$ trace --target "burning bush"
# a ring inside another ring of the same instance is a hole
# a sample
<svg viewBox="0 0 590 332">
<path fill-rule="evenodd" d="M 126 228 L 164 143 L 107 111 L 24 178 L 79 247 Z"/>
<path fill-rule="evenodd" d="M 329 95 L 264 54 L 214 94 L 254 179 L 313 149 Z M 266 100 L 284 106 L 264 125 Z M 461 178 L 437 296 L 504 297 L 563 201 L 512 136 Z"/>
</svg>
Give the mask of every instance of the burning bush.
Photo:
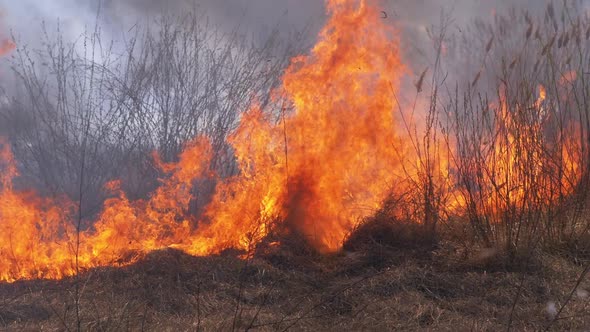
<svg viewBox="0 0 590 332">
<path fill-rule="evenodd" d="M 102 109 L 68 118 L 69 107 L 85 109 L 104 104 L 91 90 L 62 93 L 86 96 L 65 108 L 68 98 L 57 100 L 61 117 L 43 116 L 49 128 L 73 125 L 77 132 L 51 136 L 52 140 L 37 137 L 39 145 L 28 150 L 35 160 L 47 155 L 36 152 L 47 141 L 66 144 L 74 161 L 65 163 L 76 175 L 76 197 L 60 200 L 41 200 L 34 194 L 15 191 L 11 183 L 16 175 L 16 163 L 8 146 L 3 144 L 0 201 L 0 280 L 9 281 L 30 278 L 62 278 L 96 266 L 126 264 L 154 250 L 174 248 L 199 257 L 229 250 L 287 258 L 275 248 L 288 248 L 294 258 L 336 252 L 343 249 L 354 251 L 428 247 L 436 243 L 438 227 L 446 222 L 467 219 L 486 247 L 503 246 L 509 254 L 544 241 L 589 231 L 577 216 L 555 222 L 565 202 L 584 202 L 571 197 L 584 197 L 587 175 L 589 119 L 586 102 L 587 85 L 583 77 L 590 29 L 583 35 L 581 22 L 557 24 L 553 9 L 546 19 L 554 24 L 544 30 L 527 14 L 519 21 L 524 27 L 525 45 L 514 54 L 505 54 L 501 42 L 511 34 L 505 28 L 505 19 L 499 18 L 490 29 L 480 70 L 464 89 L 458 89 L 443 103 L 441 91 L 451 91 L 440 76 L 444 33 L 438 39 L 438 54 L 428 97 L 422 93 L 427 85 L 424 71 L 417 83 L 415 101 L 410 108 L 400 102 L 398 95 L 410 93 L 401 84 L 408 71 L 402 60 L 396 29 L 386 23 L 376 5 L 370 0 L 326 0 L 328 19 L 309 54 L 294 57 L 280 78 L 280 85 L 256 84 L 258 94 L 248 100 L 246 86 L 260 80 L 266 69 L 262 60 L 241 59 L 252 76 L 243 77 L 239 87 L 210 91 L 229 101 L 229 107 L 244 107 L 238 124 L 234 122 L 235 114 L 187 114 L 216 103 L 199 104 L 184 87 L 187 81 L 202 79 L 198 72 L 189 78 L 183 77 L 186 53 L 143 54 L 155 64 L 149 82 L 163 78 L 162 69 L 179 75 L 175 84 L 152 87 L 139 78 L 136 83 L 146 90 L 130 97 L 127 85 L 108 85 L 115 92 L 114 107 L 104 114 Z M 95 161 L 108 156 L 109 147 L 135 143 L 140 135 L 125 140 L 125 135 L 134 128 L 150 127 L 150 123 L 166 123 L 163 129 L 141 134 L 160 143 L 162 151 L 150 160 L 162 176 L 154 190 L 142 199 L 130 199 L 118 181 L 109 181 L 105 190 L 112 196 L 106 199 L 91 228 L 81 227 L 87 219 L 87 189 L 103 185 L 102 177 L 84 178 L 99 168 Z M 216 183 L 209 200 L 194 209 L 196 183 L 207 178 Z M 183 47 L 172 27 L 164 25 L 161 51 Z M 89 59 L 67 73 L 82 82 L 88 71 L 104 68 Z M 179 103 L 145 122 L 137 121 L 162 106 L 158 101 L 171 99 Z M 140 108 L 121 121 L 115 115 L 129 104 Z M 229 46 L 219 59 L 232 59 L 241 49 Z M 220 127 L 221 133 L 200 128 L 200 123 Z M 131 67 L 142 73 L 147 63 Z M 113 124 L 122 124 L 120 130 L 106 130 Z M 490 85 L 497 97 L 486 97 Z M 25 138 L 17 147 L 30 146 Z M 24 78 L 30 68 L 22 64 Z M 395 204 L 383 204 L 395 196 Z M 224 69 L 234 64 L 222 61 Z M 180 98 L 169 94 L 176 90 Z"/>
<path fill-rule="evenodd" d="M 587 220 L 582 220 L 576 212 L 584 202 L 588 186 L 585 180 L 588 169 L 588 115 L 585 94 L 588 89 L 586 81 L 578 78 L 588 65 L 580 56 L 590 45 L 588 41 L 589 33 L 584 34 L 581 22 L 557 21 L 555 8 L 550 4 L 547 8 L 544 21 L 536 19 L 526 12 L 521 14 L 514 11 L 507 16 L 497 16 L 492 24 L 477 23 L 474 38 L 480 39 L 484 36 L 491 36 L 488 43 L 481 49 L 482 67 L 461 98 L 457 95 L 449 109 L 454 124 L 453 139 L 456 143 L 454 163 L 457 171 L 458 191 L 464 202 L 465 211 L 476 234 L 486 244 L 505 248 L 509 254 L 524 248 L 536 247 L 541 242 L 560 242 L 562 238 L 587 231 Z M 491 86 L 496 97 L 490 98 L 482 92 Z M 562 7 L 563 15 L 569 15 L 572 8 Z"/>
</svg>

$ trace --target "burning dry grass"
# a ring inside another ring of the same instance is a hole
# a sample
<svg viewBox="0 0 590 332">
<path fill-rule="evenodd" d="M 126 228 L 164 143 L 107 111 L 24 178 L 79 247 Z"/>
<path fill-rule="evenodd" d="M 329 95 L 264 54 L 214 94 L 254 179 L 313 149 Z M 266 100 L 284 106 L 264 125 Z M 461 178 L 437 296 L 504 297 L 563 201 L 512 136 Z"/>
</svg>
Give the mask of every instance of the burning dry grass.
<svg viewBox="0 0 590 332">
<path fill-rule="evenodd" d="M 173 248 L 198 256 L 217 254 L 225 250 L 262 251 L 275 256 L 273 246 L 290 247 L 291 257 L 279 256 L 287 265 L 296 263 L 301 257 L 337 253 L 342 249 L 377 253 L 408 247 L 427 247 L 436 243 L 438 224 L 465 221 L 474 229 L 470 235 L 489 247 L 497 247 L 514 262 L 519 251 L 532 249 L 538 244 L 586 234 L 588 222 L 575 217 L 557 218 L 568 200 L 587 189 L 586 179 L 590 127 L 585 107 L 571 96 L 588 87 L 573 74 L 547 76 L 567 65 L 547 58 L 554 49 L 542 39 L 552 35 L 546 31 L 537 31 L 543 54 L 534 66 L 522 59 L 511 72 L 505 68 L 496 70 L 502 77 L 484 70 L 483 74 L 492 76 L 497 100 L 487 100 L 476 90 L 477 80 L 467 88 L 461 105 L 458 87 L 445 108 L 440 106 L 438 70 L 434 70 L 430 96 L 416 95 L 415 100 L 425 100 L 426 109 L 406 109 L 397 99 L 406 70 L 395 28 L 383 22 L 374 1 L 326 1 L 328 19 L 309 55 L 294 56 L 266 105 L 255 104 L 244 110 L 235 130 L 223 139 L 231 147 L 238 173 L 228 177 L 218 176 L 214 163 L 215 142 L 204 133 L 185 143 L 175 162 L 165 163 L 155 154 L 155 166 L 162 175 L 159 186 L 143 199 L 131 200 L 121 188 L 121 181 L 110 181 L 104 186 L 109 197 L 93 218 L 83 218 L 83 180 L 79 180 L 79 200 L 44 198 L 20 191 L 12 185 L 19 173 L 10 142 L 0 143 L 0 280 L 11 282 L 24 279 L 58 279 L 75 275 L 79 270 L 132 263 L 129 252 L 140 257 L 158 249 Z M 199 191 L 195 183 L 211 179 L 217 184 L 199 215 L 190 209 Z M 497 49 L 504 39 L 492 37 L 486 44 L 484 62 L 507 57 Z M 528 45 L 518 52 L 538 52 L 539 44 Z M 80 176 L 86 173 L 85 162 L 81 163 Z M 422 92 L 423 76 L 417 89 Z M 82 222 L 92 225 L 82 229 Z"/>
<path fill-rule="evenodd" d="M 155 252 L 136 264 L 120 269 L 109 268 L 92 271 L 81 276 L 84 286 L 81 295 L 83 329 L 106 331 L 133 330 L 173 331 L 178 330 L 283 330 L 287 329 L 311 331 L 318 330 L 504 330 L 512 316 L 512 328 L 519 330 L 538 330 L 547 326 L 551 318 L 547 310 L 552 304 L 559 308 L 575 283 L 580 269 L 578 265 L 558 256 L 542 256 L 542 266 L 519 272 L 487 269 L 476 263 L 478 253 L 469 253 L 470 259 L 464 260 L 462 254 L 448 244 L 437 249 L 402 261 L 391 261 L 378 267 L 358 264 L 360 258 L 345 254 L 315 259 L 313 269 L 309 264 L 286 267 L 260 257 L 245 261 L 230 254 L 198 258 L 173 250 Z M 0 325 L 9 330 L 34 330 L 55 331 L 75 328 L 72 293 L 74 280 L 67 279 L 60 281 L 27 281 L 1 286 Z M 585 315 L 588 302 L 586 288 L 590 286 L 584 282 L 554 327 L 561 329 L 582 329 L 590 322 Z M 409 254 L 402 248 L 397 248 L 400 256 Z"/>
<path fill-rule="evenodd" d="M 92 228 L 80 230 L 82 203 L 61 204 L 13 190 L 12 179 L 19 173 L 8 143 L 1 144 L 0 233 L 0 280 L 16 283 L 0 286 L 0 321 L 6 329 L 25 330 L 251 330 L 408 330 L 505 329 L 536 330 L 551 326 L 563 329 L 582 329 L 590 320 L 584 315 L 587 308 L 588 237 L 590 226 L 587 216 L 589 113 L 585 103 L 588 85 L 576 75 L 588 65 L 578 55 L 579 67 L 570 69 L 571 61 L 562 63 L 554 44 L 557 33 L 536 29 L 536 44 L 528 44 L 533 25 L 525 14 L 527 44 L 518 53 L 538 52 L 534 65 L 524 59 L 492 72 L 496 100 L 490 101 L 475 89 L 487 73 L 481 69 L 460 98 L 458 87 L 443 115 L 437 100 L 440 86 L 431 87 L 430 108 L 417 118 L 406 118 L 396 96 L 405 68 L 398 53 L 395 30 L 384 24 L 370 1 L 328 0 L 329 19 L 310 55 L 294 58 L 275 94 L 283 94 L 291 109 L 280 108 L 279 121 L 272 120 L 278 111 L 257 105 L 245 111 L 235 131 L 226 138 L 236 157 L 237 175 L 221 178 L 201 216 L 189 213 L 195 181 L 213 176 L 213 145 L 206 136 L 195 138 L 178 156 L 178 162 L 165 163 L 156 158 L 158 169 L 166 175 L 148 199 L 129 200 L 116 181 L 106 185 L 114 197 L 107 199 Z M 486 39 L 484 60 L 498 58 L 504 67 L 506 55 L 496 50 L 503 41 L 501 19 L 499 35 Z M 557 43 L 559 51 L 568 44 L 564 35 Z M 21 281 L 41 278 L 63 279 L 59 281 Z M 423 92 L 424 73 L 416 89 Z"/>
</svg>

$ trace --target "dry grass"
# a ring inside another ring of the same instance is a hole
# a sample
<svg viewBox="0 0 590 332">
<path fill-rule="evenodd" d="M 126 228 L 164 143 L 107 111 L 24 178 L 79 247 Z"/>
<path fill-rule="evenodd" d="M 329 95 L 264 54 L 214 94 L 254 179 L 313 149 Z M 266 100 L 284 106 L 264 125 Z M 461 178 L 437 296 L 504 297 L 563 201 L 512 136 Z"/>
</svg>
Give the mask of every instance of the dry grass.
<svg viewBox="0 0 590 332">
<path fill-rule="evenodd" d="M 383 259 L 375 265 L 375 252 L 361 247 L 330 256 L 308 256 L 307 264 L 283 264 L 275 259 L 289 249 L 274 248 L 274 260 L 258 256 L 248 261 L 241 260 L 230 253 L 212 257 L 197 258 L 172 250 L 153 253 L 138 263 L 121 269 L 112 268 L 90 271 L 83 275 L 81 307 L 82 328 L 86 330 L 107 331 L 134 330 L 168 331 L 203 330 L 334 330 L 506 330 L 512 312 L 512 327 L 517 330 L 542 330 L 550 321 L 547 309 L 553 302 L 558 309 L 575 284 L 582 267 L 573 260 L 565 257 L 538 253 L 535 267 L 524 271 L 511 271 L 503 266 L 497 252 L 474 250 L 468 253 L 451 243 L 441 243 L 435 250 L 382 246 Z M 74 280 L 58 281 L 32 281 L 0 286 L 0 325 L 2 329 L 18 331 L 51 331 L 76 330 L 73 295 Z M 553 328 L 561 330 L 584 329 L 590 321 L 585 315 L 588 302 L 584 289 L 590 285 L 584 282 Z"/>
<path fill-rule="evenodd" d="M 590 86 L 584 78 L 563 87 L 558 84 L 564 72 L 586 73 L 587 63 L 582 51 L 590 47 L 590 27 L 582 46 L 564 40 L 581 32 L 577 22 L 564 22 L 560 28 L 571 33 L 556 39 L 554 14 L 549 15 L 554 25 L 535 24 L 535 42 L 532 42 L 533 24 L 527 13 L 518 19 L 515 27 L 524 31 L 518 39 L 500 18 L 491 27 L 480 27 L 483 33 L 493 32 L 494 38 L 485 37 L 482 57 L 487 71 L 478 71 L 469 88 L 460 94 L 458 89 L 447 112 L 457 130 L 442 136 L 449 141 L 455 137 L 460 149 L 456 163 L 465 200 L 472 209 L 462 216 L 444 213 L 442 195 L 429 180 L 415 186 L 423 193 L 423 224 L 431 223 L 432 228 L 394 218 L 384 211 L 360 224 L 346 241 L 342 253 L 320 255 L 301 236 L 286 229 L 277 229 L 260 243 L 248 261 L 237 257 L 245 253 L 227 252 L 217 256 L 195 258 L 174 250 L 156 251 L 132 266 L 86 271 L 81 277 L 79 308 L 76 304 L 76 280 L 22 282 L 0 285 L 0 329 L 19 331 L 50 331 L 77 330 L 77 308 L 83 330 L 109 331 L 132 330 L 167 331 L 203 330 L 318 331 L 369 330 L 545 330 L 585 330 L 590 324 L 588 311 L 590 284 L 584 272 L 590 261 L 590 220 L 586 216 L 589 169 L 587 162 L 590 127 L 587 98 Z M 532 144 L 526 137 L 538 118 L 518 117 L 524 105 L 533 105 L 537 97 L 531 93 L 541 83 L 548 89 L 549 100 L 543 111 L 563 122 L 579 119 L 581 145 L 570 148 L 582 150 L 582 179 L 570 197 L 562 197 L 564 162 L 562 153 L 551 149 L 568 127 L 552 128 L 552 121 Z M 496 151 L 510 151 L 521 159 L 508 176 L 525 184 L 526 200 L 516 203 L 502 197 L 506 192 L 498 164 L 488 162 Z M 493 88 L 503 85 L 507 95 L 497 95 L 513 118 L 509 129 L 493 124 L 504 116 L 502 106 L 491 110 L 489 101 L 477 87 L 490 79 L 486 74 L 492 73 L 495 79 L 488 82 Z M 429 117 L 433 131 L 423 139 L 427 143 L 436 142 L 438 111 L 433 103 Z M 541 156 L 549 169 L 539 175 L 528 155 Z M 428 154 L 423 156 L 425 181 L 433 176 Z M 548 183 L 559 194 L 542 200 Z M 515 132 L 526 139 L 497 140 Z M 563 101 L 555 96 L 566 89 L 572 97 Z M 490 177 L 494 185 L 486 195 L 482 194 Z M 418 92 L 422 90 L 425 72 L 419 77 Z M 490 144 L 486 155 L 479 150 Z M 491 196 L 494 206 L 486 209 Z"/>
</svg>

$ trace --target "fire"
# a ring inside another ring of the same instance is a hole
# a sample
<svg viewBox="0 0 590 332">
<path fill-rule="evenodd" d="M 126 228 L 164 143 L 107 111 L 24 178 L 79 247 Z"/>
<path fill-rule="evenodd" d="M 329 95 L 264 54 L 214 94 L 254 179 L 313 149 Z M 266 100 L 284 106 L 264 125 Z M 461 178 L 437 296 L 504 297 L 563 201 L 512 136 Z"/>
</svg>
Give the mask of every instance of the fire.
<svg viewBox="0 0 590 332">
<path fill-rule="evenodd" d="M 0 142 L 0 281 L 39 278 L 59 279 L 93 267 L 129 264 L 151 251 L 171 247 L 196 255 L 215 254 L 231 247 L 249 252 L 274 229 L 302 234 L 319 252 L 333 252 L 340 249 L 345 238 L 361 220 L 374 214 L 391 195 L 405 198 L 399 209 L 414 205 L 410 214 L 415 222 L 426 222 L 431 210 L 438 208 L 457 213 L 465 208 L 469 199 L 458 190 L 460 181 L 454 176 L 451 142 L 431 140 L 431 136 L 411 139 L 408 135 L 423 129 L 423 119 L 412 118 L 402 126 L 396 96 L 400 93 L 401 78 L 407 71 L 400 58 L 396 30 L 380 19 L 380 12 L 366 0 L 326 0 L 329 18 L 310 54 L 293 58 L 282 78 L 282 87 L 273 93 L 275 103 L 268 110 L 256 105 L 243 113 L 239 125 L 227 140 L 234 150 L 239 173 L 231 178 L 218 179 L 216 190 L 202 216 L 190 215 L 189 208 L 194 180 L 215 176 L 211 169 L 212 147 L 207 137 L 198 137 L 188 143 L 176 162 L 164 163 L 154 154 L 155 163 L 164 174 L 160 187 L 144 200 L 131 201 L 120 188 L 120 181 L 107 182 L 104 189 L 111 194 L 90 229 L 77 232 L 76 203 L 65 198 L 43 199 L 31 192 L 23 192 L 13 188 L 13 180 L 19 173 L 7 142 Z M 539 85 L 539 98 L 528 107 L 512 108 L 503 94 L 496 110 L 494 146 L 479 146 L 486 153 L 485 164 L 496 173 L 484 175 L 479 194 L 485 198 L 482 209 L 496 214 L 511 204 L 524 205 L 530 186 L 536 181 L 551 182 L 556 173 L 544 156 L 546 145 L 539 133 L 542 128 L 543 110 L 548 97 L 544 87 Z M 562 192 L 571 192 L 579 171 L 579 159 L 573 151 L 563 149 L 560 156 L 568 166 L 563 173 Z M 547 188 L 538 199 L 553 200 L 556 192 Z M 445 192 L 445 199 L 430 203 L 431 197 Z M 540 147 L 525 155 L 521 153 L 523 146 Z M 523 122 L 519 117 L 532 115 L 537 120 Z M 429 119 L 436 128 L 437 120 Z"/>
<path fill-rule="evenodd" d="M 4 229 L 1 242 L 0 279 L 9 281 L 26 278 L 59 278 L 73 274 L 78 269 L 129 262 L 147 252 L 166 247 L 174 247 L 196 255 L 216 253 L 227 248 L 250 249 L 274 227 L 284 227 L 290 231 L 303 233 L 318 250 L 326 252 L 338 250 L 346 236 L 357 222 L 377 210 L 393 185 L 403 172 L 401 162 L 405 150 L 396 132 L 394 95 L 404 68 L 399 57 L 394 29 L 382 23 L 377 10 L 365 1 L 327 1 L 330 17 L 310 55 L 295 57 L 283 76 L 283 88 L 277 92 L 292 104 L 283 114 L 283 121 L 277 125 L 270 118 L 271 114 L 255 107 L 244 113 L 239 126 L 230 138 L 240 169 L 239 175 L 221 182 L 201 221 L 187 214 L 192 183 L 197 178 L 211 175 L 209 169 L 210 146 L 205 138 L 198 138 L 185 149 L 177 163 L 158 165 L 170 175 L 147 201 L 129 201 L 115 180 L 105 187 L 115 196 L 107 200 L 92 229 L 75 236 L 75 202 L 42 201 L 33 195 L 14 191 L 11 184 L 15 169 L 8 145 L 4 145 L 3 159 L 9 167 L 3 171 L 0 213 L 0 224 Z"/>
<path fill-rule="evenodd" d="M 543 101 L 544 102 L 546 100 L 547 94 L 546 88 L 542 85 L 539 85 L 538 89 L 539 91 L 539 97 L 538 97 L 536 105 L 537 105 L 537 108 L 540 108 Z"/>
<path fill-rule="evenodd" d="M 479 171 L 471 171 L 479 174 L 479 194 L 482 199 L 479 209 L 489 215 L 497 216 L 512 209 L 525 210 L 533 206 L 542 208 L 549 206 L 561 197 L 571 194 L 575 189 L 575 185 L 580 179 L 580 157 L 570 148 L 575 147 L 576 133 L 575 128 L 567 128 L 560 134 L 557 142 L 548 142 L 543 133 L 551 119 L 546 110 L 547 90 L 542 84 L 537 87 L 538 97 L 531 105 L 521 105 L 510 102 L 507 89 L 501 89 L 499 104 L 489 106 L 495 117 L 495 128 L 492 132 L 495 137 L 490 137 L 488 142 L 481 147 L 485 162 Z"/>
<path fill-rule="evenodd" d="M 8 39 L 7 39 L 0 41 L 0 56 L 3 56 L 9 53 L 15 49 L 16 48 L 16 44 L 12 41 Z"/>
<path fill-rule="evenodd" d="M 242 235 L 254 232 L 263 237 L 268 228 L 260 225 L 260 220 L 283 220 L 287 227 L 304 234 L 321 251 L 334 251 L 339 249 L 344 238 L 359 219 L 371 214 L 380 206 L 395 178 L 396 164 L 403 149 L 395 134 L 394 98 L 392 89 L 404 70 L 398 54 L 393 29 L 383 24 L 379 18 L 379 12 L 364 1 L 328 1 L 327 8 L 331 18 L 320 33 L 320 39 L 309 56 L 301 56 L 293 59 L 283 78 L 283 92 L 293 105 L 293 111 L 287 115 L 283 122 L 273 126 L 259 108 L 254 108 L 245 114 L 240 127 L 231 138 L 240 166 L 241 174 L 219 190 L 207 213 L 211 222 L 195 240 L 195 251 L 202 253 L 232 245 L 245 249 L 247 241 Z M 230 237 L 221 235 L 237 227 L 241 230 Z"/>
<path fill-rule="evenodd" d="M 577 72 L 572 70 L 567 72 L 562 75 L 560 81 L 560 85 L 572 84 L 573 83 L 577 80 Z"/>
<path fill-rule="evenodd" d="M 149 251 L 187 243 L 191 235 L 190 220 L 183 217 L 190 201 L 190 182 L 207 174 L 210 144 L 204 139 L 198 139 L 188 145 L 181 155 L 179 163 L 172 165 L 160 164 L 161 168 L 171 174 L 149 200 L 130 202 L 118 188 L 118 182 L 111 182 L 105 187 L 117 195 L 105 202 L 103 210 L 95 224 L 94 229 L 80 232 L 79 241 L 76 235 L 75 204 L 65 198 L 55 201 L 40 199 L 33 193 L 24 193 L 13 190 L 12 180 L 18 174 L 8 144 L 2 143 L 0 158 L 3 163 L 0 193 L 0 280 L 13 281 L 18 279 L 47 278 L 57 279 L 74 274 L 79 269 L 116 264 L 120 261 L 127 264 Z M 78 257 L 78 262 L 76 267 L 76 252 Z"/>
</svg>

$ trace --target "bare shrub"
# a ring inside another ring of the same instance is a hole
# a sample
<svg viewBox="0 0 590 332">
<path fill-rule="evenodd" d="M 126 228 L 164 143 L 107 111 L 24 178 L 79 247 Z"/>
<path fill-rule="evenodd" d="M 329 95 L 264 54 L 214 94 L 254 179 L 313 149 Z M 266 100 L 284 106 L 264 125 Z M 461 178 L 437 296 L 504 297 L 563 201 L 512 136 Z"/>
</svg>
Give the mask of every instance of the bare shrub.
<svg viewBox="0 0 590 332">
<path fill-rule="evenodd" d="M 561 241 L 587 231 L 587 221 L 579 218 L 587 187 L 586 181 L 588 166 L 588 109 L 585 98 L 589 87 L 584 76 L 589 61 L 583 56 L 590 45 L 583 35 L 583 27 L 588 26 L 583 17 L 572 18 L 568 7 L 559 8 L 561 17 L 559 23 L 554 8 L 549 6 L 544 20 L 532 17 L 529 13 L 512 11 L 508 16 L 497 16 L 492 24 L 476 23 L 474 33 L 463 41 L 466 47 L 469 40 L 484 40 L 486 36 L 495 36 L 481 55 L 478 48 L 469 50 L 482 58 L 480 70 L 477 74 L 480 84 L 476 80 L 460 92 L 458 88 L 446 110 L 454 124 L 453 139 L 457 146 L 454 159 L 462 197 L 466 204 L 466 213 L 475 233 L 486 245 L 504 248 L 509 253 L 515 253 L 519 247 L 533 247 L 542 242 Z"/>
</svg>

